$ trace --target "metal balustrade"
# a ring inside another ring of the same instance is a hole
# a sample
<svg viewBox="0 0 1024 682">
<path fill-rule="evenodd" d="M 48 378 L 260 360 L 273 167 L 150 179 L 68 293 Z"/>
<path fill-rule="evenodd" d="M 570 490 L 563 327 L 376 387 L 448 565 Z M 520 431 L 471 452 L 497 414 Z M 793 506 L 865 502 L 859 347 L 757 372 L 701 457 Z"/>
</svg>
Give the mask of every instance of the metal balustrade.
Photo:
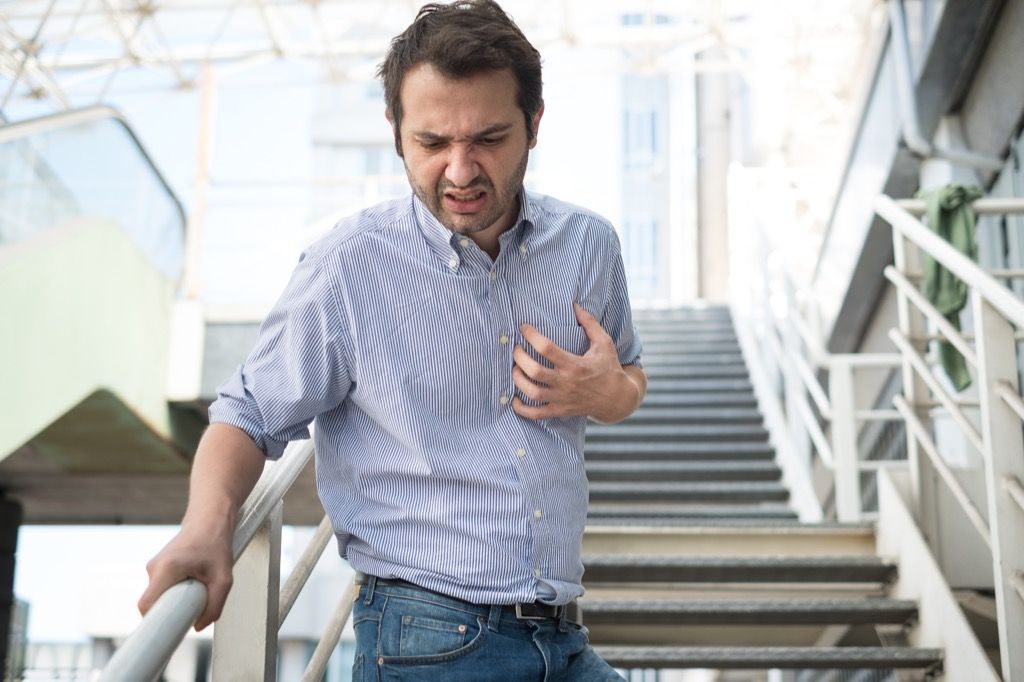
<svg viewBox="0 0 1024 682">
<path fill-rule="evenodd" d="M 897 201 L 883 195 L 876 200 L 875 211 L 893 227 L 894 265 L 886 274 L 897 287 L 899 328 L 889 333 L 902 355 L 903 394 L 894 402 L 908 424 L 908 457 L 912 472 L 920 472 L 920 458 L 923 450 L 992 553 L 1002 672 L 1005 680 L 1024 679 L 1024 593 L 1021 589 L 1021 572 L 1024 568 L 1024 503 L 1015 491 L 1024 479 L 1024 403 L 1019 396 L 1017 342 L 1024 325 L 1024 302 L 996 278 L 931 231 L 913 215 L 925 213 L 924 201 Z M 988 522 L 944 463 L 928 425 L 932 400 L 937 400 L 984 462 Z M 923 301 L 909 281 L 919 271 L 925 253 L 968 285 L 974 330 L 971 340 L 943 320 L 932 306 Z M 955 346 L 976 374 L 980 413 L 977 427 L 965 414 L 955 399 L 936 378 L 926 357 L 929 341 L 921 339 L 925 332 L 935 333 Z M 1024 199 L 979 199 L 972 204 L 977 214 L 1024 213 Z M 1011 278 L 1016 274 L 1000 272 L 1000 277 Z M 918 475 L 915 485 L 919 489 L 922 484 Z"/>
<path fill-rule="evenodd" d="M 867 422 L 901 420 L 902 416 L 894 409 L 857 409 L 854 390 L 857 373 L 880 368 L 900 367 L 900 355 L 892 353 L 833 354 L 825 351 L 818 332 L 817 311 L 810 296 L 795 285 L 789 272 L 772 258 L 766 234 L 754 235 L 748 263 L 736 263 L 754 275 L 749 292 L 736 292 L 735 298 L 745 298 L 750 308 L 736 314 L 737 329 L 750 341 L 746 344 L 751 373 L 774 385 L 774 390 L 761 390 L 759 396 L 784 464 L 791 470 L 804 470 L 814 463 L 806 461 L 801 443 L 809 443 L 809 452 L 833 477 L 836 518 L 843 522 L 859 522 L 870 516 L 862 508 L 861 473 L 888 467 L 906 467 L 905 460 L 883 461 L 862 460 L 858 454 L 857 438 L 860 425 Z M 812 520 L 806 510 L 820 503 L 816 498 L 798 505 L 804 510 L 805 520 Z M 828 379 L 824 386 L 819 378 L 820 372 L 827 372 Z M 803 492 L 805 497 L 813 494 L 807 484 Z"/>
<path fill-rule="evenodd" d="M 1024 561 L 1024 421 L 1024 404 L 1018 386 L 1017 344 L 1024 336 L 1024 302 L 1000 281 L 1024 278 L 1024 271 L 1003 269 L 988 272 L 928 229 L 915 216 L 925 213 L 925 201 L 878 197 L 874 211 L 893 226 L 895 264 L 883 272 L 897 293 L 899 326 L 888 334 L 899 354 L 833 354 L 825 352 L 816 329 L 813 300 L 794 286 L 787 272 L 771 259 L 762 234 L 753 259 L 762 264 L 759 276 L 751 280 L 750 309 L 736 319 L 752 341 L 748 346 L 753 374 L 767 380 L 773 390 L 760 391 L 766 406 L 774 437 L 790 443 L 779 452 L 800 460 L 802 442 L 832 476 L 837 518 L 848 521 L 865 519 L 860 490 L 861 473 L 886 466 L 906 466 L 910 469 L 913 499 L 920 502 L 922 494 L 921 462 L 925 457 L 992 554 L 1003 679 L 1024 679 Z M 958 332 L 920 292 L 920 261 L 925 253 L 967 284 L 975 333 Z M 984 461 L 987 509 L 980 509 L 945 459 L 931 429 L 934 417 L 947 417 Z M 908 459 L 897 462 L 860 460 L 857 447 L 858 423 L 894 419 L 904 422 L 908 436 Z M 904 393 L 893 398 L 894 409 L 857 410 L 854 398 L 854 372 L 871 367 L 900 368 Z M 930 343 L 949 340 L 974 371 L 979 392 L 978 400 L 960 398 L 947 388 L 933 370 L 934 361 L 926 355 Z M 981 199 L 972 204 L 978 214 L 1024 213 L 1024 199 Z M 822 370 L 828 373 L 827 387 L 817 378 Z"/>
<path fill-rule="evenodd" d="M 312 439 L 291 443 L 278 461 L 269 463 L 242 508 L 232 544 L 235 566 L 233 587 L 214 631 L 213 679 L 275 680 L 277 653 L 277 633 L 333 533 L 329 520 L 325 517 L 280 591 L 280 541 L 282 500 L 314 453 Z M 206 604 L 206 587 L 195 580 L 187 580 L 172 587 L 159 598 L 137 628 L 115 652 L 98 679 L 104 682 L 156 680 Z M 350 582 L 325 630 L 302 679 L 312 681 L 321 679 L 350 614 L 356 587 Z"/>
</svg>

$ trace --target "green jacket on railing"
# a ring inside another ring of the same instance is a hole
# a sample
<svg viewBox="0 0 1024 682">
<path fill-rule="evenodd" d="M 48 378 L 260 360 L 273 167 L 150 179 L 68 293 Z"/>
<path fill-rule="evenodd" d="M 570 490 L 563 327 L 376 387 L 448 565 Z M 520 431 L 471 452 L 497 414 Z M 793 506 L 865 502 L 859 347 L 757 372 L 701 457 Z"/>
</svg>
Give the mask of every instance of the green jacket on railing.
<svg viewBox="0 0 1024 682">
<path fill-rule="evenodd" d="M 956 185 L 948 185 L 937 189 L 919 191 L 916 196 L 926 201 L 927 208 L 926 215 L 928 227 L 964 254 L 976 261 L 977 247 L 975 236 L 976 216 L 972 206 L 973 201 L 984 195 L 979 187 Z M 924 295 L 956 329 L 960 330 L 959 313 L 967 303 L 967 285 L 924 252 L 923 257 L 923 281 Z M 940 341 L 939 346 L 939 360 L 944 370 L 957 391 L 962 391 L 971 384 L 971 377 L 964 358 L 948 341 Z"/>
</svg>

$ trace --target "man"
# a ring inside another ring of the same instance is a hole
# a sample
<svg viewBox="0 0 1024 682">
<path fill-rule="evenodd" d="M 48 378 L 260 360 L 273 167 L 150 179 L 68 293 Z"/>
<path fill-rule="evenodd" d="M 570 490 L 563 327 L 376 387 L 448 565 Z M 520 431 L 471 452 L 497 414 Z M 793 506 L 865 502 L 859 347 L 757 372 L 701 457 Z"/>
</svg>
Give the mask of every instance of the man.
<svg viewBox="0 0 1024 682">
<path fill-rule="evenodd" d="M 597 216 L 555 200 L 527 194 L 521 185 L 543 112 L 540 56 L 500 7 L 490 0 L 467 0 L 445 5 L 426 5 L 409 28 L 394 40 L 380 71 L 397 150 L 404 161 L 414 196 L 371 208 L 347 220 L 304 253 L 287 288 L 261 327 L 259 340 L 243 366 L 221 387 L 193 465 L 189 504 L 179 533 L 149 564 L 150 584 L 139 604 L 144 613 L 167 587 L 190 576 L 208 585 L 208 602 L 195 627 L 200 630 L 219 616 L 231 582 L 230 541 L 239 507 L 269 458 L 279 456 L 289 440 L 308 437 L 307 424 L 316 417 L 317 489 L 335 528 L 340 552 L 360 574 L 362 585 L 353 613 L 357 647 L 354 679 L 620 679 L 591 649 L 569 606 L 582 593 L 580 547 L 588 500 L 582 454 L 585 419 L 617 422 L 636 410 L 647 388 L 630 313 L 618 243 L 611 225 Z"/>
</svg>

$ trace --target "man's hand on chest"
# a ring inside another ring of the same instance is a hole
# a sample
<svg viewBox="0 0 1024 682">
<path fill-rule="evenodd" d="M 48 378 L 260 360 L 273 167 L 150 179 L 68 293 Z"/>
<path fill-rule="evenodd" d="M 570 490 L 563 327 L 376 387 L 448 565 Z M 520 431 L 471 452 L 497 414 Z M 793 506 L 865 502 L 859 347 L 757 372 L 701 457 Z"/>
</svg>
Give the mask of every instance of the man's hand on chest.
<svg viewBox="0 0 1024 682">
<path fill-rule="evenodd" d="M 574 416 L 588 416 L 603 422 L 619 421 L 632 413 L 642 397 L 643 387 L 620 364 L 614 342 L 597 320 L 581 306 L 574 305 L 577 319 L 589 338 L 589 348 L 584 355 L 577 355 L 561 348 L 531 325 L 523 325 L 520 330 L 524 338 L 538 354 L 550 363 L 550 368 L 535 360 L 523 347 L 514 348 L 513 381 L 520 394 L 540 405 L 534 406 L 527 405 L 517 396 L 512 403 L 514 411 L 522 417 L 535 420 Z"/>
</svg>

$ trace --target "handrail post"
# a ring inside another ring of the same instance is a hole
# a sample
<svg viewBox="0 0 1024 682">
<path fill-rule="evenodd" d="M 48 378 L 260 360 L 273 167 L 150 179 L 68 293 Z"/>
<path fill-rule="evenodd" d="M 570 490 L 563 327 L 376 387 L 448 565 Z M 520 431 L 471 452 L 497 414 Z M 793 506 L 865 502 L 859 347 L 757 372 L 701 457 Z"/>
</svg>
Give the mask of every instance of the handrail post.
<svg viewBox="0 0 1024 682">
<path fill-rule="evenodd" d="M 783 379 L 784 395 L 784 406 L 791 438 L 800 456 L 805 458 L 806 465 L 811 467 L 813 462 L 811 441 L 807 428 L 803 426 L 798 402 L 805 398 L 806 391 L 795 362 L 791 361 L 785 363 L 780 369 Z M 785 290 L 787 309 L 787 318 L 783 321 L 780 331 L 784 353 L 790 358 L 795 358 L 804 354 L 799 333 L 792 318 L 798 314 L 796 297 L 791 281 L 786 277 L 782 277 L 782 284 Z"/>
<path fill-rule="evenodd" d="M 834 487 L 837 517 L 840 522 L 858 522 L 861 516 L 861 487 L 855 411 L 856 409 L 853 378 L 853 369 L 850 362 L 841 356 L 834 356 L 830 359 L 829 370 L 829 393 L 832 406 L 831 437 L 835 465 L 834 476 Z"/>
<path fill-rule="evenodd" d="M 234 566 L 234 582 L 221 617 L 215 624 L 213 654 L 213 682 L 225 682 L 229 680 L 248 680 L 264 682 L 274 682 L 276 678 L 281 546 L 282 502 L 279 500 Z"/>
<path fill-rule="evenodd" d="M 902 389 L 905 400 L 923 424 L 930 424 L 930 417 L 926 408 L 919 406 L 928 396 L 927 386 L 916 374 L 910 359 L 904 355 L 902 362 Z M 922 478 L 920 445 L 907 429 L 907 455 L 911 489 L 911 510 L 920 526 L 922 522 Z M 899 329 L 906 339 L 922 338 L 925 334 L 925 325 L 920 315 L 915 315 L 915 310 L 908 296 L 897 290 L 897 309 Z M 893 227 L 894 264 L 896 269 L 905 276 L 919 272 L 921 259 L 909 240 Z"/>
<path fill-rule="evenodd" d="M 1001 383 L 1018 393 L 1017 351 L 1013 326 L 981 296 L 977 290 L 971 290 L 972 306 L 978 362 L 978 381 L 989 515 L 992 543 L 995 593 L 999 630 L 1000 651 L 1003 679 L 1007 682 L 1024 680 L 1024 600 L 1014 591 L 1013 580 L 1016 572 L 1024 568 L 1024 515 L 1017 507 L 1003 483 L 1009 475 L 1024 481 L 1024 440 L 1020 418 L 997 393 Z"/>
</svg>

